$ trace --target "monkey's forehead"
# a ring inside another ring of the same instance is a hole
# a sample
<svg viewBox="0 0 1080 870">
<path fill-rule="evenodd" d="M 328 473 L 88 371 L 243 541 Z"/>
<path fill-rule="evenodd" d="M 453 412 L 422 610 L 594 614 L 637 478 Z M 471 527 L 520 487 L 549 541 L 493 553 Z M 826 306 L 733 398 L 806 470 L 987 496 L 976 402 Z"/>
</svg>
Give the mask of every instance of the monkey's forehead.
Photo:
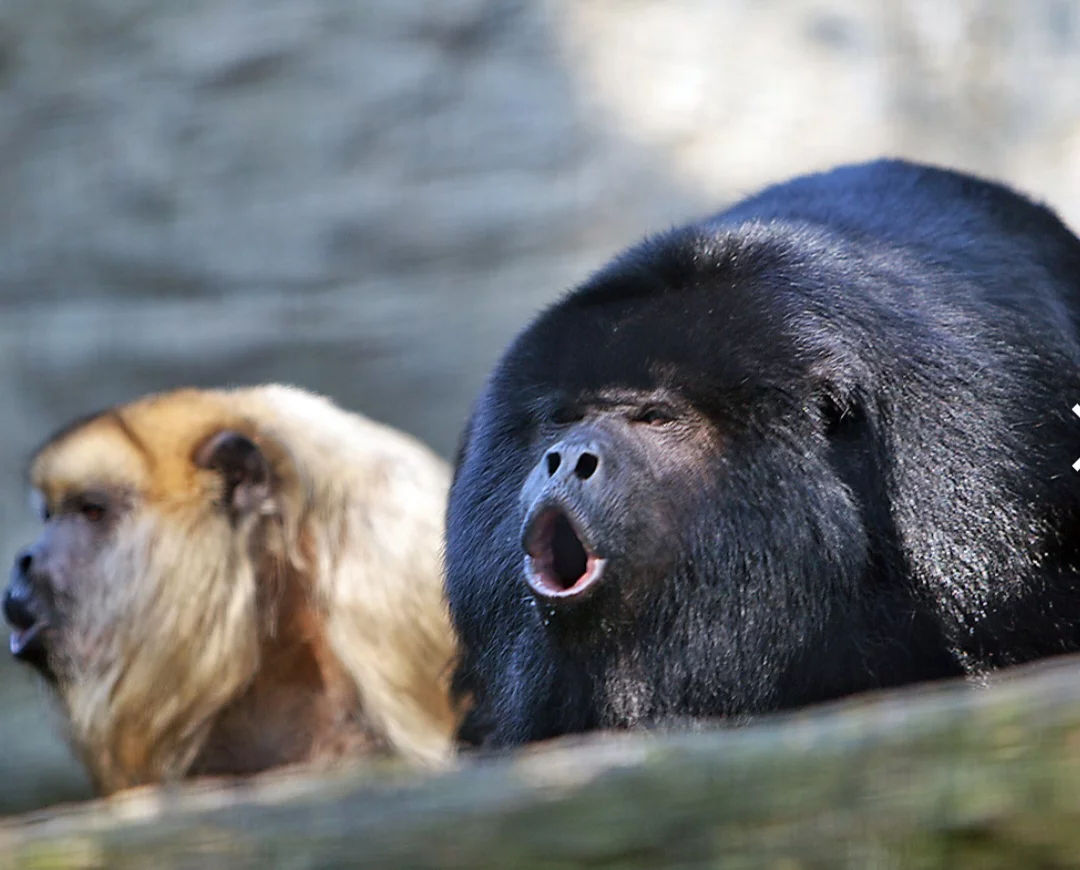
<svg viewBox="0 0 1080 870">
<path fill-rule="evenodd" d="M 28 472 L 29 484 L 50 499 L 72 489 L 116 487 L 148 493 L 159 490 L 175 494 L 199 488 L 194 479 L 196 472 L 192 458 L 197 447 L 216 432 L 228 427 L 255 436 L 261 407 L 258 390 L 225 391 L 185 388 L 146 396 L 69 424 L 31 456 Z"/>
<path fill-rule="evenodd" d="M 204 495 L 207 487 L 206 472 L 193 460 L 201 444 L 222 430 L 235 430 L 256 440 L 284 469 L 325 478 L 331 491 L 340 486 L 340 468 L 345 465 L 368 485 L 383 474 L 386 457 L 408 457 L 442 478 L 446 472 L 441 462 L 400 433 L 343 410 L 327 400 L 294 388 L 277 385 L 215 389 L 187 388 L 149 395 L 66 426 L 31 457 L 28 472 L 29 483 L 48 496 L 80 487 L 120 487 L 146 495 L 167 497 L 171 501 Z"/>
<path fill-rule="evenodd" d="M 88 486 L 115 487 L 138 487 L 146 481 L 150 470 L 145 448 L 116 411 L 109 411 L 68 427 L 38 450 L 31 458 L 28 477 L 31 486 L 49 498 L 71 488 Z"/>
<path fill-rule="evenodd" d="M 195 440 L 206 436 L 216 426 L 221 426 L 226 418 L 220 405 L 209 392 L 179 391 L 145 397 L 69 424 L 37 451 L 31 459 L 29 473 L 31 485 L 39 489 L 52 484 L 93 480 L 99 483 L 136 486 L 147 479 L 155 469 L 173 457 L 186 459 Z"/>
</svg>

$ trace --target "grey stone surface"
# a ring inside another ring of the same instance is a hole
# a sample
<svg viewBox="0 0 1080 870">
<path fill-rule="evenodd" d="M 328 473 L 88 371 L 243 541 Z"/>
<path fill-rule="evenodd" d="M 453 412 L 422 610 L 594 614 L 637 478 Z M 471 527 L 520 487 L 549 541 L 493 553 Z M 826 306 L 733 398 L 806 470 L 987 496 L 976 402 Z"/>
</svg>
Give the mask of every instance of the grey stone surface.
<svg viewBox="0 0 1080 870">
<path fill-rule="evenodd" d="M 34 532 L 21 485 L 21 467 L 31 446 L 73 415 L 173 385 L 289 381 L 328 393 L 342 403 L 417 434 L 445 454 L 451 453 L 470 401 L 503 345 L 532 313 L 638 237 L 721 206 L 766 182 L 801 171 L 880 154 L 906 154 L 997 175 L 1043 197 L 1080 226 L 1080 0 L 1015 0 L 993 4 L 924 0 L 866 3 L 855 0 L 363 0 L 0 0 L 0 404 L 5 422 L 0 447 L 0 560 Z M 19 748 L 0 757 L 0 811 L 37 802 L 74 769 L 29 678 L 0 664 L 0 741 Z"/>
</svg>

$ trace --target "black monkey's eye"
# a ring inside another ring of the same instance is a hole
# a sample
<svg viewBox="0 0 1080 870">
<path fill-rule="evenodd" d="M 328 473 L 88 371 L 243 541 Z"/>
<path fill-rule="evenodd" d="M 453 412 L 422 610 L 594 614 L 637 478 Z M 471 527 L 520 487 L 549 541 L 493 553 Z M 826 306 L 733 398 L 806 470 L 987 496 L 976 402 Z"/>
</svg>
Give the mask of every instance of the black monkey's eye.
<svg viewBox="0 0 1080 870">
<path fill-rule="evenodd" d="M 583 412 L 578 408 L 567 406 L 558 406 L 552 412 L 550 416 L 551 421 L 558 425 L 563 425 L 581 421 L 584 417 Z"/>
<path fill-rule="evenodd" d="M 672 422 L 676 419 L 676 415 L 672 410 L 662 406 L 654 405 L 642 409 L 632 417 L 632 422 L 658 426 Z"/>
</svg>

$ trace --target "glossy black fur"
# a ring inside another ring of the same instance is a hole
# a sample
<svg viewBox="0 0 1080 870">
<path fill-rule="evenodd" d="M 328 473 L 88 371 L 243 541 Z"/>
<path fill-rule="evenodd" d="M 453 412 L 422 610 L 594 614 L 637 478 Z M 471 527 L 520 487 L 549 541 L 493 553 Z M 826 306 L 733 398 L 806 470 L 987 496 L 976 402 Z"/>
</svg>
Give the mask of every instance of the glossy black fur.
<svg viewBox="0 0 1080 870">
<path fill-rule="evenodd" d="M 509 347 L 477 402 L 462 443 L 448 511 L 447 579 L 450 607 L 465 647 L 455 684 L 477 704 L 462 737 L 498 747 L 599 727 L 648 726 L 716 716 L 739 718 L 879 687 L 981 671 L 1080 648 L 1080 475 L 1070 467 L 1080 454 L 1080 422 L 1069 409 L 1080 400 L 1080 243 L 1051 212 L 994 183 L 903 162 L 883 161 L 796 179 L 767 190 L 708 220 L 643 242 L 538 317 Z M 594 597 L 566 609 L 535 601 L 523 579 L 523 484 L 550 447 L 578 424 L 559 409 L 587 406 L 590 394 L 610 388 L 677 393 L 707 420 L 716 446 L 675 485 L 657 485 L 620 508 L 666 516 L 619 555 L 632 563 L 636 548 L 661 548 L 673 558 L 662 578 L 627 572 L 605 579 Z"/>
</svg>

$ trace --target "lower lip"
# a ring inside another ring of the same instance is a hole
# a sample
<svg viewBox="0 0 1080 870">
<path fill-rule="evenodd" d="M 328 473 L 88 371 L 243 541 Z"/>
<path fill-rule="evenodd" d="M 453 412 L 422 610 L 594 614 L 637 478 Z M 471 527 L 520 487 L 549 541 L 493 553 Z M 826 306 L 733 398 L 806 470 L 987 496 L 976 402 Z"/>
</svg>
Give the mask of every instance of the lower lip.
<svg viewBox="0 0 1080 870">
<path fill-rule="evenodd" d="M 572 586 L 563 588 L 553 585 L 546 581 L 541 572 L 537 571 L 532 556 L 526 555 L 525 564 L 526 579 L 533 592 L 546 599 L 563 600 L 581 597 L 597 583 L 603 575 L 606 559 L 593 556 L 588 556 L 586 571 Z"/>
<path fill-rule="evenodd" d="M 44 623 L 35 623 L 34 625 L 22 630 L 13 631 L 9 639 L 9 648 L 10 652 L 13 656 L 18 657 L 23 654 L 40 634 L 44 628 Z"/>
</svg>

